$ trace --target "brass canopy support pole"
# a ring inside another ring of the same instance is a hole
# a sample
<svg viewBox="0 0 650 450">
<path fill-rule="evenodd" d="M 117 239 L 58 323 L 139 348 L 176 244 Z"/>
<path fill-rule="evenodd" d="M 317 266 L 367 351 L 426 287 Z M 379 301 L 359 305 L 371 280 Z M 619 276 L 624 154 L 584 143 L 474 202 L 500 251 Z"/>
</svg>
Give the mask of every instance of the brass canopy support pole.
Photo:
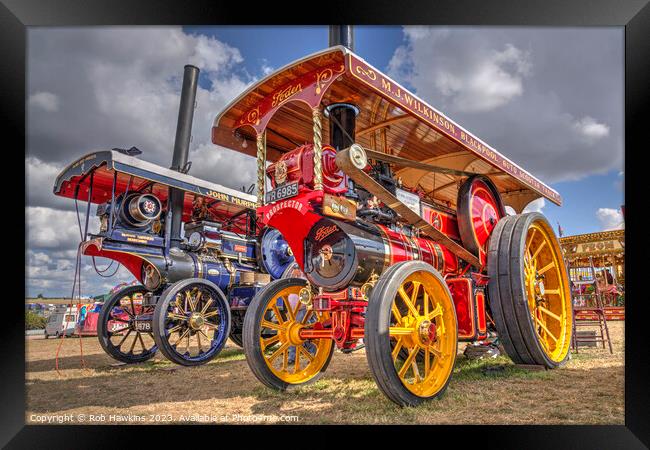
<svg viewBox="0 0 650 450">
<path fill-rule="evenodd" d="M 321 113 L 318 106 L 312 109 L 313 121 L 313 130 L 314 152 L 314 190 L 322 190 L 322 128 Z"/>
<path fill-rule="evenodd" d="M 264 204 L 265 194 L 265 178 L 266 156 L 266 130 L 260 134 L 257 134 L 256 140 L 257 148 L 257 203 L 259 207 Z"/>
</svg>

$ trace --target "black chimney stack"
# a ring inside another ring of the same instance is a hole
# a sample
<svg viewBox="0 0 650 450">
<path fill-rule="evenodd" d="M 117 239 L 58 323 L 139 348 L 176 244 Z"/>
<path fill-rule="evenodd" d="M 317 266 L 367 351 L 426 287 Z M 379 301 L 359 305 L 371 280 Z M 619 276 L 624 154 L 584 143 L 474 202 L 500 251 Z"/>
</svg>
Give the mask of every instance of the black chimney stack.
<svg viewBox="0 0 650 450">
<path fill-rule="evenodd" d="M 344 46 L 351 50 L 354 50 L 354 42 L 353 29 L 352 25 L 330 25 L 329 30 L 329 47 L 340 45 Z"/>
<path fill-rule="evenodd" d="M 189 167 L 187 167 L 196 94 L 199 73 L 199 69 L 192 65 L 185 65 L 176 134 L 171 169 L 180 172 L 186 173 Z M 170 195 L 169 206 L 171 213 L 171 229 L 170 238 L 172 247 L 179 247 L 181 240 L 181 232 L 184 192 L 172 188 Z"/>
<path fill-rule="evenodd" d="M 328 105 L 325 109 L 325 114 L 330 120 L 330 144 L 337 150 L 342 150 L 354 144 L 355 134 L 356 117 L 360 111 L 355 105 L 348 103 L 336 103 Z M 329 46 L 342 45 L 351 50 L 354 50 L 353 26 L 349 25 L 330 25 L 329 30 Z"/>
</svg>

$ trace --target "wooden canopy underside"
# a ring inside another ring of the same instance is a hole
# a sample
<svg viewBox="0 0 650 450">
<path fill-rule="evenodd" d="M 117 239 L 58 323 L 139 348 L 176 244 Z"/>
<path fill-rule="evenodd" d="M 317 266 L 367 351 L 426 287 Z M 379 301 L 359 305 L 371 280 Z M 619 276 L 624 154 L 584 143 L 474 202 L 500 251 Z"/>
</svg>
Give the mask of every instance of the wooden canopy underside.
<svg viewBox="0 0 650 450">
<path fill-rule="evenodd" d="M 543 196 L 557 204 L 561 204 L 560 195 L 434 109 L 342 47 L 335 47 L 309 57 L 281 69 L 251 88 L 230 104 L 215 120 L 213 131 L 213 143 L 254 156 L 256 152 L 256 135 L 266 130 L 267 161 L 275 161 L 284 153 L 313 140 L 312 100 L 321 109 L 332 103 L 345 102 L 355 104 L 360 110 L 356 123 L 355 141 L 365 147 L 400 157 L 444 167 L 484 174 L 490 177 L 500 191 L 505 204 L 519 212 L 531 201 Z M 431 199 L 455 207 L 458 188 L 464 177 L 394 166 L 395 173 L 407 187 L 422 189 Z M 318 74 L 321 67 L 333 67 L 334 75 L 322 88 L 319 96 L 308 96 L 305 84 L 309 82 L 311 73 Z M 264 103 L 291 93 L 292 86 L 295 92 L 264 116 Z M 329 120 L 324 117 L 322 121 L 322 144 L 329 144 Z M 257 108 L 261 122 L 245 121 Z M 452 132 L 465 138 L 465 143 L 453 136 Z M 426 121 L 431 116 L 436 122 Z"/>
</svg>

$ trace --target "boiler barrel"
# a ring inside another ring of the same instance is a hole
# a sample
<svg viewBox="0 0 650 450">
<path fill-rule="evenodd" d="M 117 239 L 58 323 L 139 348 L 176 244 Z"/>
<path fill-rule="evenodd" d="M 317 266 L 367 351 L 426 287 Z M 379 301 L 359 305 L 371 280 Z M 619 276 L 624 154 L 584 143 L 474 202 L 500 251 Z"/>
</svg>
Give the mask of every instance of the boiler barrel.
<svg viewBox="0 0 650 450">
<path fill-rule="evenodd" d="M 412 236 L 407 230 L 397 231 L 384 226 L 361 221 L 350 223 L 324 218 L 315 224 L 305 240 L 305 273 L 310 282 L 329 291 L 340 290 L 350 285 L 358 286 L 366 282 L 374 275 L 380 275 L 390 266 L 401 261 L 420 260 L 427 262 L 443 274 L 458 272 L 458 258 L 444 247 L 428 238 Z"/>
</svg>

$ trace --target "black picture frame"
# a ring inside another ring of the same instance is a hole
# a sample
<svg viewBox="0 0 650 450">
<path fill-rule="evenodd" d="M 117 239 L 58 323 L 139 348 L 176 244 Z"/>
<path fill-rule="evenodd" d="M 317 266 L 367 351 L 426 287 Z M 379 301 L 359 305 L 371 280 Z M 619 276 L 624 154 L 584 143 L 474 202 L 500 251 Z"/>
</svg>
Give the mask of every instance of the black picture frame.
<svg viewBox="0 0 650 450">
<path fill-rule="evenodd" d="M 625 139 L 626 243 L 626 292 L 631 301 L 626 305 L 625 426 L 517 426 L 461 427 L 445 426 L 423 431 L 421 445 L 428 445 L 426 436 L 436 435 L 435 442 L 459 442 L 465 445 L 507 448 L 581 448 L 630 449 L 650 446 L 650 398 L 648 386 L 650 382 L 646 326 L 649 300 L 643 290 L 643 278 L 647 268 L 647 244 L 643 234 L 644 215 L 643 204 L 647 202 L 647 187 L 643 184 L 648 141 L 644 134 L 647 124 L 650 87 L 650 7 L 647 0 L 547 0 L 543 2 L 515 0 L 450 0 L 434 2 L 353 1 L 254 3 L 248 8 L 237 2 L 152 0 L 3 0 L 0 6 L 0 40 L 2 44 L 0 70 L 0 108 L 6 146 L 2 158 L 16 158 L 16 166 L 23 164 L 16 149 L 25 146 L 26 27 L 39 26 L 170 25 L 201 25 L 275 23 L 327 24 L 348 23 L 361 24 L 500 25 L 527 26 L 625 26 Z M 25 350 L 22 303 L 18 296 L 6 295 L 0 369 L 2 414 L 0 444 L 10 448 L 41 447 L 52 448 L 65 447 L 82 448 L 130 445 L 152 434 L 151 427 L 41 426 L 25 425 Z M 15 216 L 25 217 L 19 197 L 8 184 L 9 176 L 5 170 L 3 204 L 5 223 Z M 12 261 L 10 253 L 3 252 L 6 278 L 14 281 L 25 267 Z M 211 440 L 217 432 L 213 427 L 193 427 L 192 441 L 205 432 Z M 155 434 L 164 439 L 177 427 L 156 428 Z M 230 427 L 229 431 L 250 436 L 254 428 Z M 11 234 L 2 234 L 6 241 L 15 241 L 15 224 Z M 319 431 L 325 440 L 332 440 L 327 427 Z M 393 427 L 385 427 L 376 431 L 392 433 Z M 14 166 L 6 163 L 1 166 L 6 169 Z M 219 427 L 219 434 L 227 427 Z"/>
</svg>

